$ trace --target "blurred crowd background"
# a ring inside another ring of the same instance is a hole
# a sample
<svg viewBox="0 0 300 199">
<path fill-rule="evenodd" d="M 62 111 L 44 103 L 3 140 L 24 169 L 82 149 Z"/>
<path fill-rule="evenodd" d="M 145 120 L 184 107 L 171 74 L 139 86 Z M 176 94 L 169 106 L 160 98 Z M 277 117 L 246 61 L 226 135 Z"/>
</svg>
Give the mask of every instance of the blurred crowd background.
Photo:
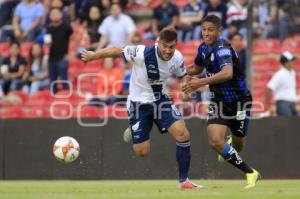
<svg viewBox="0 0 300 199">
<path fill-rule="evenodd" d="M 178 31 L 178 49 L 185 57 L 186 66 L 193 63 L 198 47 L 201 43 L 201 19 L 207 15 L 214 14 L 221 18 L 223 29 L 222 37 L 229 40 L 239 56 L 241 66 L 244 70 L 255 101 L 267 106 L 253 111 L 257 115 L 269 111 L 270 115 L 276 115 L 276 103 L 282 99 L 276 97 L 276 89 L 270 87 L 268 83 L 276 72 L 287 63 L 293 62 L 293 73 L 291 77 L 295 79 L 292 90 L 297 94 L 300 83 L 300 62 L 297 57 L 300 53 L 300 0 L 294 0 L 156 0 L 2 0 L 0 6 L 0 118 L 49 117 L 53 114 L 62 118 L 75 117 L 79 115 L 83 117 L 98 117 L 103 115 L 103 104 L 107 105 L 108 113 L 114 113 L 126 117 L 127 113 L 124 103 L 128 94 L 131 66 L 122 59 L 106 59 L 85 63 L 80 60 L 80 53 L 82 49 L 95 50 L 111 46 L 137 45 L 142 44 L 148 45 L 154 43 L 160 30 L 167 26 L 174 26 Z M 205 117 L 207 104 L 209 100 L 208 89 L 194 95 L 187 106 L 183 102 L 178 81 L 174 78 L 168 82 L 169 91 L 185 115 Z M 288 56 L 285 63 L 281 59 L 287 50 L 292 57 Z M 267 90 L 272 90 L 275 98 L 266 97 Z M 293 98 L 293 102 L 297 108 L 297 98 Z M 50 110 L 54 102 L 58 105 Z M 84 103 L 88 106 L 80 106 Z"/>
</svg>

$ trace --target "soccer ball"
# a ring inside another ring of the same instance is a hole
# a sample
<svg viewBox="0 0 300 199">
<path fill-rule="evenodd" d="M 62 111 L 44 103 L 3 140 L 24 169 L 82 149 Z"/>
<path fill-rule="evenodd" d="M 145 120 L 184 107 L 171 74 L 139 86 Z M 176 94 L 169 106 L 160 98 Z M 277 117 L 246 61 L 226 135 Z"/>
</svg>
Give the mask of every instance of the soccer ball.
<svg viewBox="0 0 300 199">
<path fill-rule="evenodd" d="M 56 159 L 62 162 L 66 163 L 70 163 L 74 161 L 78 158 L 80 150 L 80 147 L 77 141 L 73 138 L 68 136 L 64 136 L 64 137 L 59 138 L 55 143 L 53 147 L 53 153 Z"/>
</svg>

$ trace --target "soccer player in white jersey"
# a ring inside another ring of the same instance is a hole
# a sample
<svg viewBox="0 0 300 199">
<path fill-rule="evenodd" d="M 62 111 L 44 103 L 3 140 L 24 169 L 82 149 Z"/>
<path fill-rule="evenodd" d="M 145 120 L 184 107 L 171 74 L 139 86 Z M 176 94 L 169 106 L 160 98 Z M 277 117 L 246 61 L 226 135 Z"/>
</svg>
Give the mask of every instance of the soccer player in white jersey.
<svg viewBox="0 0 300 199">
<path fill-rule="evenodd" d="M 150 154 L 150 133 L 154 121 L 161 133 L 169 132 L 176 141 L 176 157 L 179 169 L 179 176 L 180 188 L 185 189 L 193 189 L 203 187 L 189 181 L 188 176 L 191 156 L 190 151 L 190 135 L 180 113 L 173 104 L 171 100 L 166 93 L 166 82 L 169 77 L 176 75 L 181 81 L 185 81 L 187 77 L 187 73 L 184 67 L 184 60 L 182 54 L 176 50 L 177 40 L 177 33 L 175 29 L 170 27 L 163 29 L 160 33 L 158 43 L 154 45 L 148 46 L 141 45 L 135 46 L 127 46 L 123 48 L 114 47 L 102 49 L 96 52 L 84 50 L 81 55 L 83 61 L 91 61 L 96 59 L 100 59 L 108 57 L 124 57 L 127 62 L 131 62 L 133 66 L 127 103 L 129 118 L 129 123 L 132 137 L 133 149 L 139 157 L 144 157 Z"/>
</svg>

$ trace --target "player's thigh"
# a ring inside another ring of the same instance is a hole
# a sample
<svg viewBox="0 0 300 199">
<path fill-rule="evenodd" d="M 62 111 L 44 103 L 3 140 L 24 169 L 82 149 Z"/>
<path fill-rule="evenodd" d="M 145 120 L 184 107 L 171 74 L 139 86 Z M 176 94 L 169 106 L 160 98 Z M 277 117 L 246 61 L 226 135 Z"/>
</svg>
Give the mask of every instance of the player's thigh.
<svg viewBox="0 0 300 199">
<path fill-rule="evenodd" d="M 171 125 L 168 129 L 168 131 L 173 137 L 176 141 L 183 142 L 189 140 L 190 140 L 190 135 L 185 123 L 184 120 L 180 119 L 182 120 L 178 120 Z"/>
<path fill-rule="evenodd" d="M 222 124 L 214 124 L 210 123 L 212 124 L 208 124 L 207 128 L 208 142 L 211 147 L 216 148 L 223 148 L 225 145 L 225 141 L 224 141 L 228 127 L 226 125 Z"/>
<path fill-rule="evenodd" d="M 144 142 L 150 139 L 150 132 L 152 128 L 153 124 L 153 115 L 151 107 L 145 106 L 136 106 L 130 105 L 132 106 L 129 112 L 129 125 L 131 130 L 132 138 L 132 143 L 135 144 L 139 144 Z"/>
</svg>

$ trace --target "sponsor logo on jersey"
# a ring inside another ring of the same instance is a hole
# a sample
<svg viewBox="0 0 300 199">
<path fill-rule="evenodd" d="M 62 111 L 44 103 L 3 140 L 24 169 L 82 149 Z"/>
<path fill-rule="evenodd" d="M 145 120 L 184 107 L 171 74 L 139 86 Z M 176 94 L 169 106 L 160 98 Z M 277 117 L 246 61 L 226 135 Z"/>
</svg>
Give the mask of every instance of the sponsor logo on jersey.
<svg viewBox="0 0 300 199">
<path fill-rule="evenodd" d="M 220 57 L 227 56 L 231 56 L 231 51 L 229 49 L 223 48 L 225 49 L 219 49 L 221 50 L 217 51 L 217 56 Z"/>
</svg>

